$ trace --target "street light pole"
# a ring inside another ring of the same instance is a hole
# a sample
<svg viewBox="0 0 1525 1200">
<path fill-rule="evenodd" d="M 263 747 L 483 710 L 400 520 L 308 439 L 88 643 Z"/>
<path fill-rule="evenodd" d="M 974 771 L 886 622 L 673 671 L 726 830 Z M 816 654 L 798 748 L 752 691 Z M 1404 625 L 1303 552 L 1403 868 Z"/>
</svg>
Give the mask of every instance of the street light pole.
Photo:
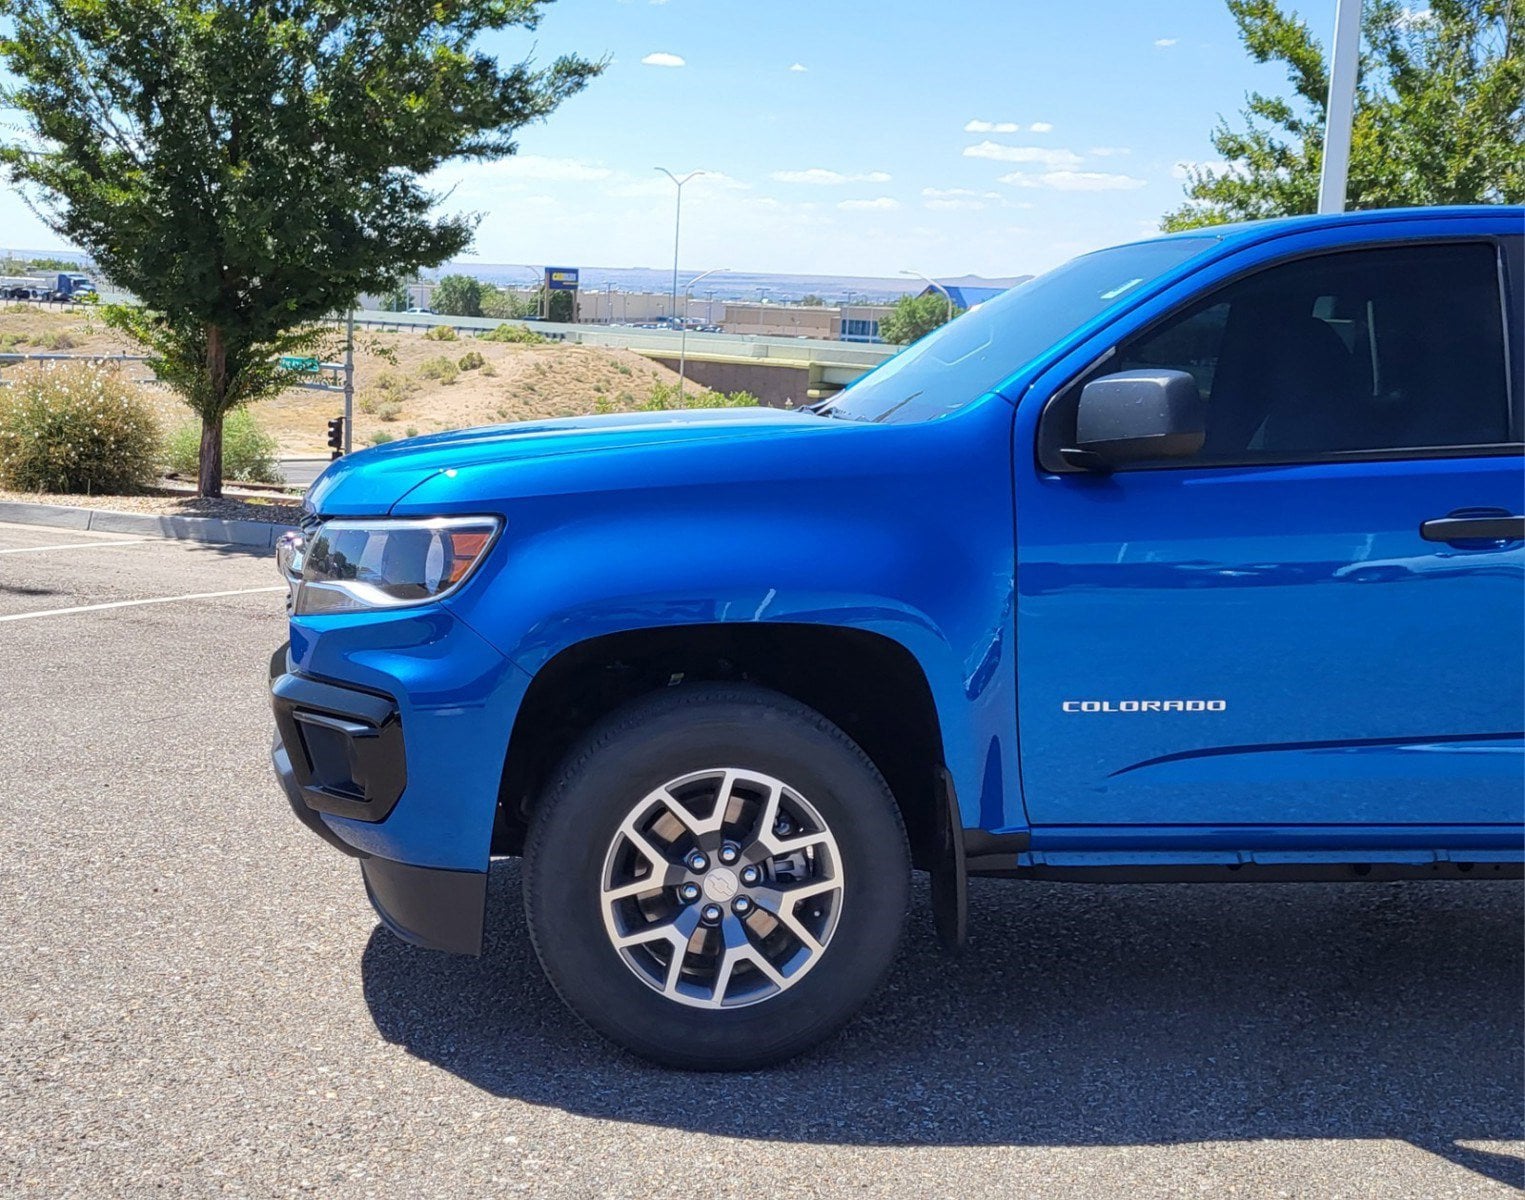
<svg viewBox="0 0 1525 1200">
<path fill-rule="evenodd" d="M 1362 0 L 1337 0 L 1335 33 L 1332 52 L 1318 208 L 1319 213 L 1339 213 L 1345 208 L 1355 98 L 1359 61 Z"/>
<path fill-rule="evenodd" d="M 705 173 L 696 169 L 680 179 L 666 168 L 658 166 L 654 169 L 664 174 L 675 184 L 676 192 L 675 222 L 671 304 L 673 311 L 672 315 L 676 317 L 678 281 L 679 242 L 681 226 L 681 205 L 682 189 L 685 184 L 695 177 Z"/>
<path fill-rule="evenodd" d="M 684 392 L 686 368 L 687 299 L 694 285 L 701 280 L 728 269 L 719 268 L 707 271 L 689 280 L 684 288 L 685 304 L 684 318 L 681 323 L 680 344 L 680 376 L 679 380 L 680 396 L 680 408 L 684 402 Z"/>
<path fill-rule="evenodd" d="M 902 269 L 899 273 L 903 275 L 914 276 L 922 279 L 930 286 L 944 295 L 947 300 L 947 320 L 951 322 L 954 316 L 955 304 L 950 291 L 935 280 L 921 272 L 907 269 Z"/>
</svg>

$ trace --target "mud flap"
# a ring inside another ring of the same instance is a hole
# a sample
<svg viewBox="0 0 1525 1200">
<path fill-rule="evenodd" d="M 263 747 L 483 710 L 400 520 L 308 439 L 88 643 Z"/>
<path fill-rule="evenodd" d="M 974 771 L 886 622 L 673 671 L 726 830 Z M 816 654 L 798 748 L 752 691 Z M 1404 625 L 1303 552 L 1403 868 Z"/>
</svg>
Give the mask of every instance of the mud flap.
<svg viewBox="0 0 1525 1200">
<path fill-rule="evenodd" d="M 939 940 L 946 949 L 957 952 L 964 946 L 967 933 L 967 877 L 962 820 L 952 779 L 945 769 L 940 769 L 938 789 L 943 799 L 937 858 L 931 872 L 931 896 L 935 929 Z"/>
</svg>

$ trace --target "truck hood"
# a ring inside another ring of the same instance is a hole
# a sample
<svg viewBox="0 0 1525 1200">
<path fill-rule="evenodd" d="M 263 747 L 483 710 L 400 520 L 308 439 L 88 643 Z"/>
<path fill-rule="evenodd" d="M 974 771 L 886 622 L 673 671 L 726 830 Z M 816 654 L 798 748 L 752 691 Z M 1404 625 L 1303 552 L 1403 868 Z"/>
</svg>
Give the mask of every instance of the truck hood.
<svg viewBox="0 0 1525 1200">
<path fill-rule="evenodd" d="M 499 465 L 571 455 L 582 457 L 622 452 L 671 443 L 716 442 L 821 431 L 846 424 L 795 411 L 765 408 L 703 409 L 564 418 L 466 429 L 413 438 L 353 453 L 335 461 L 309 488 L 303 506 L 322 515 L 382 516 L 410 492 L 432 478 L 486 464 Z"/>
</svg>

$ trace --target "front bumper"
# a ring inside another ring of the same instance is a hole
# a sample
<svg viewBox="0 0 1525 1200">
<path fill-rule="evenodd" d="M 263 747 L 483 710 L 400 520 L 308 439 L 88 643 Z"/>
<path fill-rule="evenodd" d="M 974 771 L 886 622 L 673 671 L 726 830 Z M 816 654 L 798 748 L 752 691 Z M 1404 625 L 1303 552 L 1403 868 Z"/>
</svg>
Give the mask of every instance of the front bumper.
<svg viewBox="0 0 1525 1200">
<path fill-rule="evenodd" d="M 399 938 L 427 948 L 468 955 L 480 954 L 486 894 L 487 872 L 415 865 L 372 854 L 346 841 L 322 814 L 370 824 L 379 822 L 392 812 L 406 785 L 406 760 L 396 703 L 371 693 L 311 680 L 291 672 L 287 649 L 283 646 L 271 661 L 271 693 L 277 728 L 271 751 L 272 766 L 294 815 L 302 824 L 339 851 L 359 860 L 369 900 L 383 924 Z"/>
</svg>

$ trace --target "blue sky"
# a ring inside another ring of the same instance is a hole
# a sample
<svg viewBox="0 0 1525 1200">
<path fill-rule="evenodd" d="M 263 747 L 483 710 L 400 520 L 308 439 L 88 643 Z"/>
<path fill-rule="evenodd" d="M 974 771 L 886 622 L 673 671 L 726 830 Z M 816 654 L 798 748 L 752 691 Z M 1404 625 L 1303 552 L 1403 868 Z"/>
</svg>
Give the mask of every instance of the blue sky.
<svg viewBox="0 0 1525 1200">
<path fill-rule="evenodd" d="M 516 159 L 451 167 L 434 182 L 452 189 L 445 207 L 483 213 L 475 254 L 480 261 L 593 266 L 662 266 L 672 260 L 673 185 L 652 168 L 707 172 L 684 189 L 682 267 L 892 276 L 904 267 L 937 275 L 1008 275 L 1042 270 L 1079 252 L 1146 233 L 1182 198 L 1179 164 L 1212 159 L 1208 135 L 1219 114 L 1236 114 L 1248 89 L 1284 90 L 1281 69 L 1251 63 L 1222 1 L 1030 3 L 1025 0 L 877 0 L 557 0 L 534 35 L 503 35 L 487 44 L 500 57 L 548 59 L 565 50 L 612 59 L 606 73 L 542 124 L 522 130 Z M 57 243 L 11 195 L 0 198 L 0 236 L 6 245 L 49 247 Z M 1334 0 L 1307 0 L 1295 6 L 1323 41 L 1332 29 Z"/>
</svg>

